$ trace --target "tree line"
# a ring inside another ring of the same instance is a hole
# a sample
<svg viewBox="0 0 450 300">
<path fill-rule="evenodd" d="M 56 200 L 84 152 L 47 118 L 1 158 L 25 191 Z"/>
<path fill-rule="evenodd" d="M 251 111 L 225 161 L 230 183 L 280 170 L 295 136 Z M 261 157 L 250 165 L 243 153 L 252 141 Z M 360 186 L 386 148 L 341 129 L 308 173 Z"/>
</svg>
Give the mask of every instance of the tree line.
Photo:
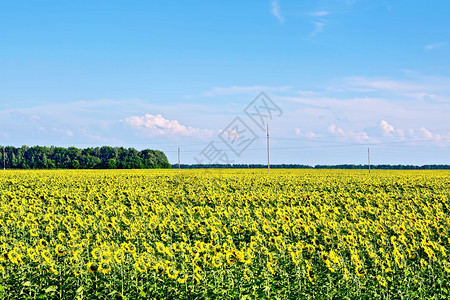
<svg viewBox="0 0 450 300">
<path fill-rule="evenodd" d="M 343 169 L 367 169 L 370 167 L 367 165 L 346 164 L 334 165 L 316 165 L 314 166 L 298 164 L 271 164 L 269 168 L 274 169 Z M 418 165 L 393 165 L 382 164 L 378 165 L 371 165 L 370 168 L 373 169 L 396 170 L 435 170 L 450 169 L 450 165 L 440 164 L 416 166 Z M 267 168 L 267 164 L 180 164 L 180 168 L 186 169 L 215 168 L 229 168 L 244 169 L 248 168 L 250 169 Z M 173 164 L 171 168 L 178 168 L 178 164 Z"/>
<path fill-rule="evenodd" d="M 8 169 L 98 169 L 139 169 L 162 168 L 170 168 L 171 166 L 166 156 L 162 151 L 146 149 L 141 151 L 131 148 L 105 146 L 92 148 L 86 148 L 82 149 L 74 147 L 67 148 L 51 146 L 52 147 L 40 146 L 35 146 L 31 147 L 25 146 L 19 147 L 7 146 L 0 148 L 0 167 L 4 166 Z"/>
</svg>

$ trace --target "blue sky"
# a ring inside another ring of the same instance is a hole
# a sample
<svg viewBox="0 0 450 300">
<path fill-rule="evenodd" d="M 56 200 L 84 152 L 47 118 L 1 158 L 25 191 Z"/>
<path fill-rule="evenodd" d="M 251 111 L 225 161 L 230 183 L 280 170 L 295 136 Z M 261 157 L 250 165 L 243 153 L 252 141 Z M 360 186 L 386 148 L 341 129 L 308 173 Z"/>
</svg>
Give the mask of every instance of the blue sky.
<svg viewBox="0 0 450 300">
<path fill-rule="evenodd" d="M 90 147 L 106 145 L 164 150 L 172 164 L 177 162 L 177 147 L 181 147 L 182 163 L 217 162 L 218 158 L 236 163 L 266 163 L 266 133 L 243 111 L 263 91 L 279 109 L 264 120 L 270 127 L 271 163 L 330 164 L 350 163 L 363 164 L 367 162 L 367 147 L 371 152 L 372 164 L 450 164 L 450 4 L 446 1 L 369 1 L 361 0 L 263 1 L 121 1 L 1 0 L 0 5 L 0 145 L 45 145 Z M 242 122 L 238 127 L 234 121 L 238 116 Z M 233 148 L 242 142 L 240 151 Z"/>
</svg>

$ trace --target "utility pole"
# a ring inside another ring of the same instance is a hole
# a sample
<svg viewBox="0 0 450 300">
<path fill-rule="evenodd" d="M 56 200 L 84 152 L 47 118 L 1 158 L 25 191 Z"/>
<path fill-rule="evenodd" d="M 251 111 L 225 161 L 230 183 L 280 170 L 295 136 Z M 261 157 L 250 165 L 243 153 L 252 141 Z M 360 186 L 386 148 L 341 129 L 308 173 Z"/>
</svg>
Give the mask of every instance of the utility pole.
<svg viewBox="0 0 450 300">
<path fill-rule="evenodd" d="M 267 123 L 267 153 L 268 169 L 268 174 L 270 171 L 270 161 L 269 146 L 269 126 Z"/>
<path fill-rule="evenodd" d="M 178 148 L 178 169 L 180 172 L 180 148 Z"/>
<path fill-rule="evenodd" d="M 4 171 L 6 169 L 5 156 L 5 146 L 3 146 L 3 159 Z"/>
<path fill-rule="evenodd" d="M 370 168 L 370 148 L 368 148 L 368 161 L 369 173 L 369 175 L 371 171 Z"/>
</svg>

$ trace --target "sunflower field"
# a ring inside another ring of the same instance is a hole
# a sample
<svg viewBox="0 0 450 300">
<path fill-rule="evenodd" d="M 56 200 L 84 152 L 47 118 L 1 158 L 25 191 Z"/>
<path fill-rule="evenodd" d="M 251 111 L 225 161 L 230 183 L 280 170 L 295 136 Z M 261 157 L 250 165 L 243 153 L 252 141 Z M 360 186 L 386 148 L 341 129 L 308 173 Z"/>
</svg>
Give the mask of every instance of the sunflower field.
<svg viewBox="0 0 450 300">
<path fill-rule="evenodd" d="M 370 174 L 365 170 L 271 170 L 270 175 L 264 170 L 124 170 L 49 170 L 45 171 L 0 171 L 0 299 L 228 299 L 307 299 L 312 298 L 335 299 L 435 299 L 450 298 L 450 171 L 374 171 Z"/>
</svg>

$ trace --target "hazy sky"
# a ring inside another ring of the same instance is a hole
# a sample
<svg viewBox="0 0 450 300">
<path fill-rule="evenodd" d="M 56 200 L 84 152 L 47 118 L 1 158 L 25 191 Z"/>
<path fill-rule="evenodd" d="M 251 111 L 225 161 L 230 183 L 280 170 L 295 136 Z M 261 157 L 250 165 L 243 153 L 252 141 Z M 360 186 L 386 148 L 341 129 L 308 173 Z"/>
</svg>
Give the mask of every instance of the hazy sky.
<svg viewBox="0 0 450 300">
<path fill-rule="evenodd" d="M 31 0 L 0 0 L 0 145 L 46 145 L 88 147 L 105 145 L 164 150 L 172 164 L 177 162 L 177 147 L 181 147 L 182 163 L 209 162 L 266 163 L 266 123 L 270 128 L 271 163 L 330 164 L 348 163 L 363 164 L 367 162 L 367 150 L 370 146 L 372 164 L 409 164 L 450 163 L 450 1 L 360 0 L 199 1 Z M 269 97 L 251 102 L 263 91 Z M 260 117 L 254 114 L 259 109 Z"/>
</svg>

